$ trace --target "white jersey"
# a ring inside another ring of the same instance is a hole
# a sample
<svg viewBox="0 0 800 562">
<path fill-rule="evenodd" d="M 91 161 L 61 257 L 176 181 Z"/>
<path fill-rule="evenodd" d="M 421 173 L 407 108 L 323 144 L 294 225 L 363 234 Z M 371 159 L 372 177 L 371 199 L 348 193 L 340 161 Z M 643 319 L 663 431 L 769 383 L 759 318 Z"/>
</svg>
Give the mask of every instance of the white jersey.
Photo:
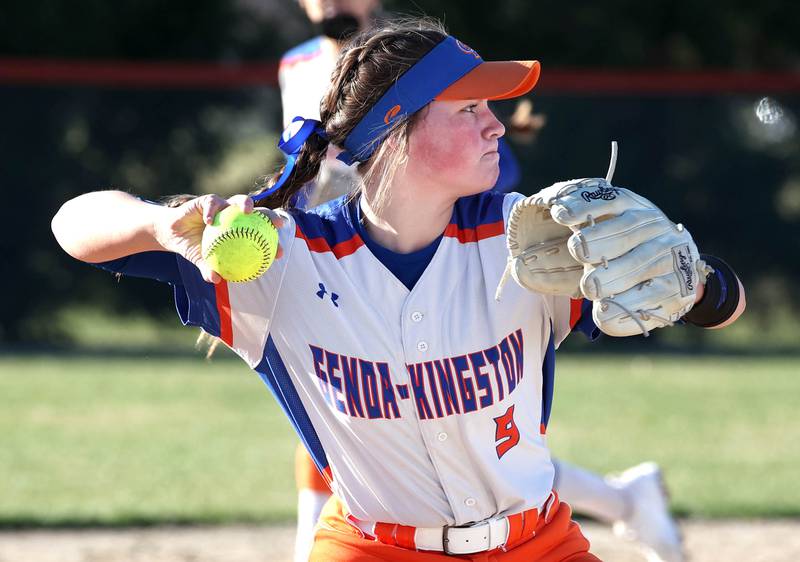
<svg viewBox="0 0 800 562">
<path fill-rule="evenodd" d="M 259 280 L 243 284 L 207 284 L 193 264 L 179 258 L 182 285 L 176 285 L 176 300 L 182 320 L 220 337 L 257 371 L 287 413 L 321 471 L 331 479 L 333 489 L 351 516 L 361 521 L 428 527 L 459 525 L 542 506 L 553 486 L 553 469 L 544 434 L 552 395 L 552 369 L 543 369 L 546 358 L 570 331 L 580 313 L 580 301 L 531 293 L 511 283 L 499 303 L 493 296 L 506 264 L 505 225 L 510 208 L 522 195 L 489 192 L 458 200 L 450 223 L 427 269 L 410 291 L 381 264 L 356 232 L 351 209 L 342 198 L 308 212 L 279 213 L 286 220 L 279 233 L 283 254 Z"/>
<path fill-rule="evenodd" d="M 281 58 L 278 76 L 281 93 L 284 127 L 288 126 L 292 119 L 296 116 L 320 120 L 320 101 L 330 85 L 331 77 L 338 56 L 333 43 L 320 36 L 305 42 L 290 50 Z"/>
<path fill-rule="evenodd" d="M 284 128 L 288 126 L 295 117 L 300 116 L 311 119 L 320 119 L 320 103 L 331 83 L 331 76 L 336 64 L 338 53 L 333 42 L 323 37 L 316 37 L 288 51 L 281 59 L 278 76 L 281 92 Z M 331 145 L 328 151 L 326 160 L 322 163 L 318 177 L 304 191 L 305 199 L 300 206 L 310 208 L 351 191 L 359 180 L 355 165 L 350 167 L 335 158 L 341 150 Z"/>
</svg>

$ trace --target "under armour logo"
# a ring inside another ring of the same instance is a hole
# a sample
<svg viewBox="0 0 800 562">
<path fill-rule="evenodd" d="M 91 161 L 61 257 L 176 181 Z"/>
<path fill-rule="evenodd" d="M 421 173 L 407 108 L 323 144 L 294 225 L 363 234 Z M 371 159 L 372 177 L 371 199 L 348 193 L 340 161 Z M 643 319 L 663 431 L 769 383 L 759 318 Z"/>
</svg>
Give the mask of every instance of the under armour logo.
<svg viewBox="0 0 800 562">
<path fill-rule="evenodd" d="M 320 290 L 315 293 L 320 299 L 324 299 L 324 298 L 327 293 L 327 291 L 323 283 L 320 282 L 318 285 Z M 339 308 L 338 302 L 339 294 L 331 292 L 331 301 L 335 307 Z"/>
</svg>

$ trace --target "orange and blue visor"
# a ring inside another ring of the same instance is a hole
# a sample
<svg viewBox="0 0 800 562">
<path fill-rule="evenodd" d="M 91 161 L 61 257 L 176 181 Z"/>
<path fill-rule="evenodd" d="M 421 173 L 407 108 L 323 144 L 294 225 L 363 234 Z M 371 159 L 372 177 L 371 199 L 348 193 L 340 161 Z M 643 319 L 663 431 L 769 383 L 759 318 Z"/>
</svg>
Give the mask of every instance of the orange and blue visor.
<svg viewBox="0 0 800 562">
<path fill-rule="evenodd" d="M 513 98 L 526 94 L 536 85 L 540 72 L 539 61 L 502 61 L 486 62 L 471 48 L 449 35 L 405 72 L 388 90 L 354 128 L 345 140 L 343 152 L 336 157 L 348 165 L 368 159 L 397 120 L 413 114 L 434 100 L 496 100 Z"/>
<path fill-rule="evenodd" d="M 349 165 L 367 160 L 380 144 L 389 130 L 399 119 L 412 115 L 434 100 L 497 100 L 513 98 L 526 94 L 536 85 L 540 72 L 539 61 L 483 61 L 477 52 L 451 36 L 447 36 L 401 76 L 359 122 L 344 141 L 344 150 L 336 157 Z M 254 196 L 254 200 L 262 199 L 279 189 L 289 177 L 305 142 L 313 133 L 326 138 L 323 125 L 317 120 L 295 117 L 290 125 L 283 133 L 277 147 L 288 157 L 282 175 L 270 189 Z"/>
</svg>

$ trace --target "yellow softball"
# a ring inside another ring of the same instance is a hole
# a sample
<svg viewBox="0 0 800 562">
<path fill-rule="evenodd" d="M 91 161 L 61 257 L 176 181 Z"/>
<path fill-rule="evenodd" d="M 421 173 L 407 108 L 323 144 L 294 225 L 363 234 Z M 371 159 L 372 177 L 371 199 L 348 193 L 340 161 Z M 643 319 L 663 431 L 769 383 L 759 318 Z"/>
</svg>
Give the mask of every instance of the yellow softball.
<svg viewBox="0 0 800 562">
<path fill-rule="evenodd" d="M 202 239 L 202 255 L 211 268 L 228 282 L 247 282 L 258 278 L 269 268 L 276 256 L 278 244 L 278 231 L 268 218 L 258 211 L 246 214 L 238 207 L 228 206 L 216 215 L 212 224 L 205 227 Z"/>
</svg>

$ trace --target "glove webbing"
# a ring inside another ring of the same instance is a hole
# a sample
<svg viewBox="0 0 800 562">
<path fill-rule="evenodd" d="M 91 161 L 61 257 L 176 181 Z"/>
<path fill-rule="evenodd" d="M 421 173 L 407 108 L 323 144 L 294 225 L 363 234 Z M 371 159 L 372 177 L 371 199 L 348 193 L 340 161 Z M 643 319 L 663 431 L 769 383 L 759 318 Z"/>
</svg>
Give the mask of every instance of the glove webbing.
<svg viewBox="0 0 800 562">
<path fill-rule="evenodd" d="M 540 199 L 529 201 L 527 199 L 522 201 L 513 208 L 509 221 L 507 236 L 511 241 L 509 245 L 509 250 L 516 250 L 520 247 L 516 241 L 517 237 L 518 220 L 516 218 L 525 208 L 533 206 L 537 207 L 542 204 Z M 507 262 L 496 291 L 495 300 L 500 301 L 503 288 L 506 283 L 511 272 L 516 265 L 517 260 L 522 259 L 522 253 L 513 257 L 509 256 Z"/>
<path fill-rule="evenodd" d="M 507 236 L 512 240 L 516 240 L 517 221 L 515 219 L 516 214 L 520 212 L 523 206 L 540 206 L 543 201 L 539 199 L 529 202 L 524 201 L 519 206 L 515 206 L 509 219 L 509 223 Z M 522 257 L 521 254 L 514 257 L 509 256 L 507 263 L 496 290 L 495 299 L 498 302 L 501 298 L 503 289 L 513 268 L 516 267 L 516 261 Z M 615 171 L 618 154 L 618 145 L 617 141 L 611 141 L 611 157 L 605 180 L 610 184 Z M 516 242 L 511 242 L 515 251 L 518 247 Z M 513 248 L 510 244 L 509 249 Z"/>
</svg>

